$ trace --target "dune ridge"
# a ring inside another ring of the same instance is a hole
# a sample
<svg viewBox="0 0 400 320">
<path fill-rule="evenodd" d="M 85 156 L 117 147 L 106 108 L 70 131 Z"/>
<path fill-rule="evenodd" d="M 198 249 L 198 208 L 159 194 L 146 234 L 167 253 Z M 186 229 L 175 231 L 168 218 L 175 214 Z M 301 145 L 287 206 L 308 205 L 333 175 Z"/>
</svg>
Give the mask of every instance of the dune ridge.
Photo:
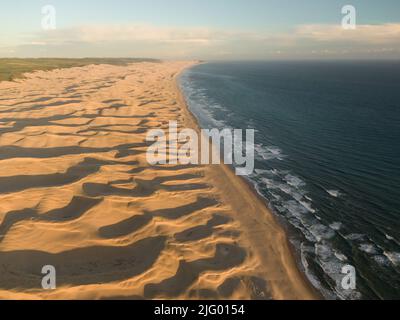
<svg viewBox="0 0 400 320">
<path fill-rule="evenodd" d="M 97 65 L 32 73 L 15 82 L 1 82 L 0 133 L 0 299 L 313 299 L 318 297 L 296 266 L 284 232 L 262 201 L 245 181 L 239 178 L 226 166 L 163 165 L 151 166 L 146 162 L 146 135 L 149 129 L 168 129 L 169 121 L 176 120 L 179 127 L 199 129 L 188 109 L 176 83 L 178 74 L 196 62 L 141 62 L 125 66 Z M 57 290 L 41 290 L 41 267 L 50 264 L 57 269 Z"/>
</svg>

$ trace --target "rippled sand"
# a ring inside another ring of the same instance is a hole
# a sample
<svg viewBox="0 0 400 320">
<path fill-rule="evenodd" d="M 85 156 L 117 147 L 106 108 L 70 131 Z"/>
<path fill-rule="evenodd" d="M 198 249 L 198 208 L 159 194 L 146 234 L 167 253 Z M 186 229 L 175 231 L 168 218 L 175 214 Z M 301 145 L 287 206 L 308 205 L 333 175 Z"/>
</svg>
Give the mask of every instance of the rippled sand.
<svg viewBox="0 0 400 320">
<path fill-rule="evenodd" d="M 144 140 L 149 129 L 167 129 L 169 120 L 177 120 L 181 127 L 197 128 L 177 89 L 176 76 L 192 62 L 164 62 L 160 63 L 138 63 L 125 66 L 100 65 L 32 73 L 22 80 L 0 83 L 0 298 L 51 299 L 184 299 L 214 298 L 235 299 L 308 299 L 317 297 L 296 267 L 284 233 L 265 206 L 244 181 L 237 177 L 225 166 L 204 166 L 178 165 L 150 166 L 146 160 L 146 150 L 149 144 Z M 43 265 L 55 265 L 57 272 L 57 290 L 41 290 Z"/>
</svg>

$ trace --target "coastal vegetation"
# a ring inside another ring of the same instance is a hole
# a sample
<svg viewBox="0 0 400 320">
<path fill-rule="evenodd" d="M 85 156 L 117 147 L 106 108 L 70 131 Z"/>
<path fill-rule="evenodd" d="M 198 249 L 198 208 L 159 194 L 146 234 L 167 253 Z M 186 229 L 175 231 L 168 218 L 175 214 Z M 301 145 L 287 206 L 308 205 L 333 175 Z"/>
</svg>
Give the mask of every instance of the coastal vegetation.
<svg viewBox="0 0 400 320">
<path fill-rule="evenodd" d="M 101 64 L 120 65 L 126 65 L 131 63 L 144 62 L 155 62 L 159 61 L 155 59 L 135 58 L 81 58 L 77 59 L 67 58 L 31 58 L 27 59 L 13 58 L 0 58 L 0 81 L 12 81 L 18 78 L 22 78 L 24 73 L 42 70 L 46 71 L 63 68 L 80 67 L 93 64 L 97 65 Z"/>
</svg>

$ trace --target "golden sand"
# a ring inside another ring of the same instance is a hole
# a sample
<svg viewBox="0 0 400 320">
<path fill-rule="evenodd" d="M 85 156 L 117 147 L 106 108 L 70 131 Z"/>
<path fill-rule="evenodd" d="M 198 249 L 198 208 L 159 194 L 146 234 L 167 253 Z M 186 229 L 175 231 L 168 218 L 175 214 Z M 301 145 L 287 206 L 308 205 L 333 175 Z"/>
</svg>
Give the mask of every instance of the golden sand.
<svg viewBox="0 0 400 320">
<path fill-rule="evenodd" d="M 127 66 L 100 65 L 31 73 L 24 80 L 0 83 L 0 298 L 17 299 L 309 299 L 317 297 L 297 268 L 285 234 L 263 202 L 243 180 L 239 178 L 226 165 L 166 165 L 150 166 L 146 160 L 146 135 L 149 129 L 168 129 L 169 120 L 177 120 L 180 127 L 198 128 L 177 88 L 176 76 L 194 62 L 165 62 L 161 63 L 138 63 Z M 57 290 L 43 290 L 41 286 L 43 265 L 54 265 L 57 271 Z"/>
</svg>

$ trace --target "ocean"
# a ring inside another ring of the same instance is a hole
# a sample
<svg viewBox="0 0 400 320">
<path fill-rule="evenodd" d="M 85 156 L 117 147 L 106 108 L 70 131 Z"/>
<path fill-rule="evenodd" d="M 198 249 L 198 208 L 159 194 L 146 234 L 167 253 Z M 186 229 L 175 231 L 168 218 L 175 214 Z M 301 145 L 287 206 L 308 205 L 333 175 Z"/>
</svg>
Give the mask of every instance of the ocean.
<svg viewBox="0 0 400 320">
<path fill-rule="evenodd" d="M 216 128 L 255 129 L 256 170 L 248 178 L 276 216 L 286 228 L 300 267 L 314 286 L 328 299 L 400 299 L 400 62 L 356 61 L 335 61 L 311 62 L 211 62 L 198 65 L 186 71 L 180 78 L 180 84 L 190 109 L 203 128 Z M 344 276 L 342 268 L 346 265 L 354 266 L 356 273 L 356 290 L 344 289 L 341 281 Z"/>
</svg>

